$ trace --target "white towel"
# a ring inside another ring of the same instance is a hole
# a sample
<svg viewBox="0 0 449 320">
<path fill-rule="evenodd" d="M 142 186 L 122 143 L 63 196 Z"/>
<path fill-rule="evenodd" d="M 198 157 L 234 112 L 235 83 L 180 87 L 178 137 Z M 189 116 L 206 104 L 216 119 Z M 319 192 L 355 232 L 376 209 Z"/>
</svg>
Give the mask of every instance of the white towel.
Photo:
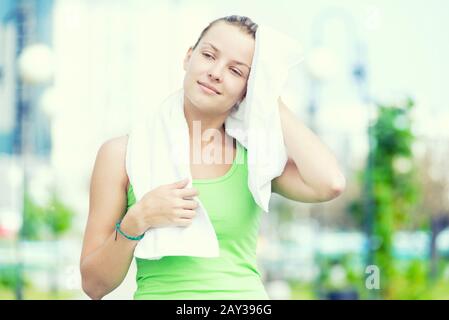
<svg viewBox="0 0 449 320">
<path fill-rule="evenodd" d="M 245 98 L 237 109 L 232 111 L 225 121 L 225 129 L 227 134 L 235 138 L 247 149 L 248 159 L 248 186 L 256 202 L 264 212 L 268 212 L 271 193 L 271 181 L 282 173 L 288 158 L 283 138 L 279 110 L 278 98 L 295 95 L 295 87 L 288 83 L 290 70 L 304 60 L 301 48 L 294 39 L 267 26 L 259 25 L 256 35 L 255 49 Z M 180 88 L 163 101 L 156 112 L 146 116 L 133 125 L 129 136 L 126 159 L 126 170 L 135 194 L 136 201 L 140 200 L 145 194 L 158 186 L 189 178 L 188 187 L 192 187 L 192 178 L 190 170 L 190 147 L 189 132 L 183 109 L 184 90 Z M 164 256 L 175 256 L 219 257 L 219 246 L 215 231 L 205 208 L 198 197 L 193 197 L 199 204 L 196 215 L 189 227 L 172 227 L 150 228 L 136 247 L 134 253 L 135 257 L 147 259 L 159 259 Z"/>
</svg>

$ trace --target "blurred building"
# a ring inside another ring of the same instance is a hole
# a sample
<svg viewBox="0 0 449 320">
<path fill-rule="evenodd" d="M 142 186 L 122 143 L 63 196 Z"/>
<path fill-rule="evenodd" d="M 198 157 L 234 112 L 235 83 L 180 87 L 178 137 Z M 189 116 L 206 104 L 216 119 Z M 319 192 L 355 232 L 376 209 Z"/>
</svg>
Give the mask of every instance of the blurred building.
<svg viewBox="0 0 449 320">
<path fill-rule="evenodd" d="M 30 142 L 30 150 L 35 155 L 45 157 L 49 155 L 51 147 L 48 119 L 39 107 L 39 99 L 45 87 L 38 83 L 33 86 L 25 84 L 19 70 L 19 56 L 25 52 L 30 46 L 37 44 L 45 44 L 51 47 L 51 32 L 53 0 L 44 0 L 40 1 L 34 0 L 21 1 L 17 0 L 3 0 L 0 9 L 0 96 L 0 112 L 2 116 L 0 120 L 0 154 L 20 154 L 22 150 L 23 134 L 22 126 L 28 121 Z M 38 55 L 29 64 L 29 72 L 35 72 L 41 68 Z"/>
<path fill-rule="evenodd" d="M 1 179 L 0 186 L 0 236 L 8 236 L 10 232 L 17 231 L 21 222 L 23 193 L 27 177 L 25 172 L 32 172 L 36 163 L 47 165 L 51 149 L 50 120 L 40 106 L 41 97 L 50 80 L 43 77 L 43 72 L 48 72 L 49 66 L 42 63 L 45 58 L 42 53 L 48 52 L 51 45 L 53 0 L 3 0 L 0 7 L 0 156 L 0 171 L 5 179 Z"/>
</svg>

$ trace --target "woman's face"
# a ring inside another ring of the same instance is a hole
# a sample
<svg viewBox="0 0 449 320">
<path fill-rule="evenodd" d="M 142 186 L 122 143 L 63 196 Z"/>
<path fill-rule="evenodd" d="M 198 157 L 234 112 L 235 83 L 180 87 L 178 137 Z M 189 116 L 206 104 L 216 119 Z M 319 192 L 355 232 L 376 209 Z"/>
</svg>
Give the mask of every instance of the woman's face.
<svg viewBox="0 0 449 320">
<path fill-rule="evenodd" d="M 189 48 L 184 61 L 184 70 L 186 71 L 184 79 L 184 88 L 185 96 L 195 107 L 208 114 L 222 114 L 230 110 L 235 104 L 243 99 L 246 93 L 246 87 L 252 61 L 254 51 L 255 41 L 252 36 L 245 33 L 235 26 L 222 22 L 218 22 L 210 28 L 200 41 L 195 49 Z M 213 88 L 213 91 L 209 91 L 205 88 L 200 83 Z"/>
</svg>

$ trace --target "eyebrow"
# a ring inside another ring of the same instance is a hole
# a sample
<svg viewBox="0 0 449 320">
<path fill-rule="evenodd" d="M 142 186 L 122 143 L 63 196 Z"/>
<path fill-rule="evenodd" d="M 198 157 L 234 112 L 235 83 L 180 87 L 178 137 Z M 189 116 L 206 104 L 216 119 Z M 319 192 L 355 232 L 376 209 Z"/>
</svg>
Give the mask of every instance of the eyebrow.
<svg viewBox="0 0 449 320">
<path fill-rule="evenodd" d="M 251 67 L 244 63 L 236 60 L 234 60 L 232 61 L 236 63 L 236 64 L 246 66 L 250 71 L 251 69 Z M 203 45 L 208 45 L 214 49 L 215 51 L 220 52 L 220 50 L 210 43 L 208 42 L 204 42 Z"/>
</svg>

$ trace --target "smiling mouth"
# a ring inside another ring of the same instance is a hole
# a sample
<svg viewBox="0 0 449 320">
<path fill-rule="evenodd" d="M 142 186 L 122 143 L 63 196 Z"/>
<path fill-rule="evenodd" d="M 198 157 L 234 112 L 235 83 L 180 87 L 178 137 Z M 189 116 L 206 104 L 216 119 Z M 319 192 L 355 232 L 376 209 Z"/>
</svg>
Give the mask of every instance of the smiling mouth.
<svg viewBox="0 0 449 320">
<path fill-rule="evenodd" d="M 201 83 L 199 82 L 197 82 L 199 85 L 203 90 L 204 91 L 207 93 L 212 94 L 220 95 L 221 94 L 216 91 L 207 87 Z"/>
</svg>

